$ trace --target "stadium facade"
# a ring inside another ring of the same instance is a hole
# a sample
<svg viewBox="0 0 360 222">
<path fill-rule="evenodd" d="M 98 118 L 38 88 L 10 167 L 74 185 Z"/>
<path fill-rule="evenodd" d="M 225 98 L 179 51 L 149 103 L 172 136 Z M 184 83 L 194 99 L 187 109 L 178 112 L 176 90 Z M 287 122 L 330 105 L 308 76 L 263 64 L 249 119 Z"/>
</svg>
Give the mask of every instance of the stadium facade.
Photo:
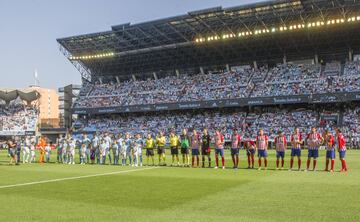
<svg viewBox="0 0 360 222">
<path fill-rule="evenodd" d="M 343 63 L 360 57 L 360 1 L 354 0 L 340 0 L 336 1 L 320 0 L 315 1 L 309 0 L 280 0 L 227 8 L 218 7 L 191 12 L 184 15 L 136 24 L 128 23 L 114 26 L 108 31 L 58 39 L 61 51 L 82 75 L 84 84 L 97 82 L 104 83 L 163 78 L 170 75 L 174 75 L 206 73 L 216 70 L 230 70 L 234 67 L 238 67 L 247 65 L 256 69 L 261 66 L 272 66 L 279 63 L 304 63 L 320 64 L 335 60 Z M 94 114 L 140 112 L 208 108 L 266 106 L 272 105 L 295 104 L 315 105 L 333 103 L 356 102 L 360 100 L 360 92 L 334 92 L 301 95 L 254 97 L 150 104 L 140 105 L 130 105 L 95 107 L 73 107 L 73 112 L 77 114 Z"/>
</svg>

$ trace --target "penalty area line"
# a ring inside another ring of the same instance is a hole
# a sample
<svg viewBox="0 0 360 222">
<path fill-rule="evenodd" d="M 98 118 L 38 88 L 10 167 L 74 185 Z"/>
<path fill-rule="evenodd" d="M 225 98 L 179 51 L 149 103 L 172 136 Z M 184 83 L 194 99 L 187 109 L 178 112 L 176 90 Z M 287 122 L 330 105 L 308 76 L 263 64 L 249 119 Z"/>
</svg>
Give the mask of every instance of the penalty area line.
<svg viewBox="0 0 360 222">
<path fill-rule="evenodd" d="M 62 178 L 47 180 L 33 182 L 23 183 L 18 184 L 6 185 L 0 186 L 0 189 L 10 188 L 26 186 L 41 184 L 51 183 L 58 182 L 66 181 L 71 180 L 76 180 L 88 178 L 105 176 L 112 175 L 123 174 L 133 172 L 143 171 L 148 170 L 157 169 L 157 167 L 153 167 L 149 168 L 146 168 L 129 170 L 119 171 L 112 172 L 106 173 L 97 174 L 80 176 L 72 177 Z"/>
</svg>

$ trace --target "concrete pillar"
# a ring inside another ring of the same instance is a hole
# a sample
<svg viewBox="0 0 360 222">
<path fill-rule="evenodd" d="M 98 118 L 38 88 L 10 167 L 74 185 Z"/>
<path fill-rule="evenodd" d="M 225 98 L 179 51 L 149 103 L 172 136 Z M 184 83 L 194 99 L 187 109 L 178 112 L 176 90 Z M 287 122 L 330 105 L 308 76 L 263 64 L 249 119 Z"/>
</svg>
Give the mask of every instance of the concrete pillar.
<svg viewBox="0 0 360 222">
<path fill-rule="evenodd" d="M 136 80 L 136 78 L 134 74 L 133 73 L 132 78 L 135 82 Z"/>
<path fill-rule="evenodd" d="M 255 61 L 253 61 L 254 69 L 258 69 L 257 62 Z"/>
<path fill-rule="evenodd" d="M 115 77 L 118 84 L 120 84 L 120 81 L 118 76 Z"/>
<path fill-rule="evenodd" d="M 315 54 L 314 60 L 316 65 L 317 64 L 319 63 L 318 54 Z"/>
<path fill-rule="evenodd" d="M 153 76 L 156 81 L 158 79 L 156 73 L 157 72 L 153 72 Z"/>
<path fill-rule="evenodd" d="M 353 61 L 353 51 L 351 48 L 348 53 L 350 54 L 348 54 L 349 56 L 349 61 Z"/>
<path fill-rule="evenodd" d="M 226 68 L 229 73 L 230 69 L 229 64 L 226 64 Z"/>
<path fill-rule="evenodd" d="M 283 57 L 283 64 L 286 65 L 287 63 L 287 59 L 285 54 Z"/>
<path fill-rule="evenodd" d="M 200 67 L 200 70 L 201 74 L 205 74 L 204 73 L 203 67 Z"/>
<path fill-rule="evenodd" d="M 176 72 L 176 76 L 179 77 L 180 75 L 180 73 L 178 69 L 176 69 L 175 72 Z"/>
</svg>

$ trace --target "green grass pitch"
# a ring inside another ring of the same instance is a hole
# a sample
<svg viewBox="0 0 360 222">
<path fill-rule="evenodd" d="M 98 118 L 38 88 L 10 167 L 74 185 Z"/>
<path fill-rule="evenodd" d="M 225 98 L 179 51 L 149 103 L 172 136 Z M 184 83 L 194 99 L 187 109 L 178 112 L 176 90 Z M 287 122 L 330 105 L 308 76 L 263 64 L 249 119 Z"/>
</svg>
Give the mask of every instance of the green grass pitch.
<svg viewBox="0 0 360 222">
<path fill-rule="evenodd" d="M 153 221 L 157 222 L 168 221 L 257 221 L 268 222 L 327 221 L 356 222 L 360 221 L 360 151 L 352 150 L 347 153 L 349 171 L 345 174 L 339 174 L 340 161 L 336 160 L 336 172 L 332 174 L 324 171 L 325 153 L 321 150 L 317 172 L 303 172 L 275 171 L 275 152 L 270 150 L 269 167 L 267 171 L 248 170 L 243 168 L 247 167 L 244 151 L 241 151 L 240 162 L 241 169 L 237 170 L 196 169 L 175 167 L 134 168 L 130 167 L 89 165 L 31 164 L 16 166 L 9 166 L 5 150 L 0 152 L 0 222 L 23 221 L 139 221 L 144 222 Z M 226 165 L 230 168 L 232 164 L 228 152 L 226 152 Z M 305 165 L 305 156 L 308 151 L 303 151 L 303 169 Z M 29 183 L 25 186 L 4 187 L 8 185 L 15 185 Z M 289 165 L 289 151 L 287 151 L 286 169 Z M 53 179 L 61 179 L 45 183 L 35 183 L 41 181 L 48 181 Z M 167 155 L 167 163 L 171 161 L 171 157 Z M 116 174 L 101 175 L 112 172 Z M 86 177 L 96 174 L 99 176 Z M 56 158 L 53 153 L 52 160 Z M 73 178 L 68 180 L 63 178 Z"/>
</svg>

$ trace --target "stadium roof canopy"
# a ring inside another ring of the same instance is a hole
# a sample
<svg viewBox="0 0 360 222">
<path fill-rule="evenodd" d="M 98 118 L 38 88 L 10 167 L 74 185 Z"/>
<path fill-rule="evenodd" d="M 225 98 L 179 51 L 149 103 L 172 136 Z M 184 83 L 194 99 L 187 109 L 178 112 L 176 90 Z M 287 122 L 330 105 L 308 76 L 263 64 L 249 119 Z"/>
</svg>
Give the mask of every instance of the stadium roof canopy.
<svg viewBox="0 0 360 222">
<path fill-rule="evenodd" d="M 314 58 L 315 53 L 321 59 L 330 59 L 339 54 L 345 55 L 350 51 L 357 53 L 360 48 L 360 0 L 278 0 L 227 8 L 217 7 L 188 13 L 184 15 L 137 24 L 128 23 L 120 25 L 112 26 L 110 31 L 57 39 L 61 50 L 80 72 L 83 78 L 94 81 L 101 77 L 105 79 L 109 77 L 120 79 L 133 75 L 137 76 L 178 70 L 182 71 L 201 67 L 250 64 L 254 61 L 259 63 L 281 62 L 286 55 L 287 60 L 296 60 Z"/>
<path fill-rule="evenodd" d="M 29 89 L 18 90 L 14 89 L 0 89 L 0 100 L 3 100 L 7 104 L 12 101 L 18 99 L 16 98 L 20 97 L 20 99 L 29 103 L 39 98 L 40 96 L 40 94 L 35 90 L 29 88 Z"/>
</svg>

